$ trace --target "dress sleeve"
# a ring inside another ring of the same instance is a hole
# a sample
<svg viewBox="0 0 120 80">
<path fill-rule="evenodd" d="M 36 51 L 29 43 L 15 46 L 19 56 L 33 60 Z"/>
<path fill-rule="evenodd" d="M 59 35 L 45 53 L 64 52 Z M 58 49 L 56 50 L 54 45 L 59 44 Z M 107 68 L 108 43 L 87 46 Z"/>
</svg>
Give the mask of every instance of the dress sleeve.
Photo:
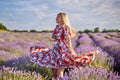
<svg viewBox="0 0 120 80">
<path fill-rule="evenodd" d="M 54 30 L 52 34 L 52 38 L 56 39 L 55 38 L 55 35 L 57 27 L 56 25 L 56 28 Z"/>
<path fill-rule="evenodd" d="M 57 39 L 61 39 L 61 34 L 62 36 L 63 29 L 58 27 L 57 25 L 56 27 L 52 34 L 52 38 Z"/>
</svg>

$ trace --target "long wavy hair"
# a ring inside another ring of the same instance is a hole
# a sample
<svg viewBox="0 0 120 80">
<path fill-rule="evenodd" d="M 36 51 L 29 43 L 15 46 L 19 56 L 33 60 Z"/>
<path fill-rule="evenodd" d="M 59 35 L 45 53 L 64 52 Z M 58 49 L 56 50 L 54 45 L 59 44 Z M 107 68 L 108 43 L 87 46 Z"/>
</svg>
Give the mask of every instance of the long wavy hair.
<svg viewBox="0 0 120 80">
<path fill-rule="evenodd" d="M 71 38 L 73 38 L 75 36 L 76 30 L 71 26 L 69 21 L 68 16 L 66 13 L 61 12 L 61 13 L 56 14 L 61 16 L 63 20 L 63 24 L 64 24 L 68 26 L 70 30 Z"/>
</svg>

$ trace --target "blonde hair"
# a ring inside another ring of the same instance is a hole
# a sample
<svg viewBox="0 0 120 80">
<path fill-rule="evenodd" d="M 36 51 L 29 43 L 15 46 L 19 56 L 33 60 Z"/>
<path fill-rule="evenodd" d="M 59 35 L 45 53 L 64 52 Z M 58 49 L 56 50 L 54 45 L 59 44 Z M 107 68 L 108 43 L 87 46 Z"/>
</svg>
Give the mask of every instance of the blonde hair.
<svg viewBox="0 0 120 80">
<path fill-rule="evenodd" d="M 71 38 L 73 38 L 75 36 L 76 30 L 71 26 L 69 21 L 68 16 L 66 13 L 61 13 L 63 12 L 56 14 L 61 16 L 63 20 L 63 24 L 67 25 L 68 26 L 70 30 Z"/>
</svg>

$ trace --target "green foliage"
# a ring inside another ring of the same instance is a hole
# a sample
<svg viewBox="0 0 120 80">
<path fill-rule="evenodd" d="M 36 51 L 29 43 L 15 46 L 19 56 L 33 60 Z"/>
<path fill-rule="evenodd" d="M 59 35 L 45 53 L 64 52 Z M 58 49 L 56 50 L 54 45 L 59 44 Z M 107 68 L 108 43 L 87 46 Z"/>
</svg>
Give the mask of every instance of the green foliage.
<svg viewBox="0 0 120 80">
<path fill-rule="evenodd" d="M 102 33 L 103 32 L 120 32 L 120 30 L 118 29 L 113 29 L 109 30 L 103 29 Z"/>
<path fill-rule="evenodd" d="M 95 33 L 100 32 L 99 29 L 99 27 L 96 27 L 94 30 Z"/>
<path fill-rule="evenodd" d="M 78 31 L 79 33 L 83 33 L 86 32 L 84 33 L 94 32 L 95 33 L 100 32 L 99 28 L 100 27 L 96 27 L 94 30 L 94 31 L 87 29 L 86 29 L 83 31 Z M 114 29 L 108 30 L 110 29 L 106 30 L 108 29 L 103 29 L 101 32 L 120 32 L 120 30 L 118 29 Z"/>
<path fill-rule="evenodd" d="M 9 30 L 5 27 L 7 26 L 4 26 L 1 22 L 0 25 L 0 30 Z"/>
<path fill-rule="evenodd" d="M 78 33 L 82 33 L 82 31 L 78 31 Z"/>
<path fill-rule="evenodd" d="M 37 31 L 33 29 L 34 30 L 30 30 L 30 32 L 37 32 Z"/>
<path fill-rule="evenodd" d="M 25 66 L 25 68 L 27 71 L 31 71 L 34 72 L 34 71 L 41 74 L 44 78 L 48 80 L 52 78 L 53 75 L 51 70 L 52 69 L 48 68 L 41 67 L 35 64 L 31 64 L 30 62 L 27 62 Z M 22 64 L 18 66 L 19 69 L 22 68 Z"/>
<path fill-rule="evenodd" d="M 104 36 L 106 39 L 110 39 L 110 37 L 111 36 L 108 35 Z"/>
<path fill-rule="evenodd" d="M 19 30 L 11 30 L 11 32 L 19 32 Z"/>
<path fill-rule="evenodd" d="M 21 32 L 28 32 L 28 30 L 21 30 Z"/>
<path fill-rule="evenodd" d="M 18 73 L 18 74 L 7 72 L 2 72 L 2 76 L 0 76 L 0 80 L 44 80 L 42 78 L 40 79 L 41 78 L 38 79 L 36 75 L 36 77 L 32 75 L 28 74 L 22 74 Z"/>
<path fill-rule="evenodd" d="M 16 54 L 23 55 L 24 53 L 22 51 L 10 48 L 2 48 L 3 50 L 11 53 L 12 54 Z"/>
<path fill-rule="evenodd" d="M 3 57 L 0 56 L 0 67 L 5 61 L 6 63 L 7 59 Z"/>
<path fill-rule="evenodd" d="M 84 31 L 85 33 L 94 32 L 92 30 L 86 29 Z"/>
<path fill-rule="evenodd" d="M 51 37 L 47 37 L 49 41 L 53 41 L 55 40 Z"/>
<path fill-rule="evenodd" d="M 43 30 L 40 32 L 54 32 L 51 30 L 52 31 L 48 30 Z"/>
<path fill-rule="evenodd" d="M 109 58 L 105 58 L 101 59 L 101 55 L 97 55 L 95 60 L 92 62 L 91 66 L 93 66 L 97 68 L 104 69 L 106 69 L 110 71 L 112 70 L 112 66 Z"/>
<path fill-rule="evenodd" d="M 107 32 L 106 28 L 105 30 L 104 28 L 102 32 Z"/>
<path fill-rule="evenodd" d="M 28 32 L 28 30 L 11 30 L 11 32 Z"/>
</svg>

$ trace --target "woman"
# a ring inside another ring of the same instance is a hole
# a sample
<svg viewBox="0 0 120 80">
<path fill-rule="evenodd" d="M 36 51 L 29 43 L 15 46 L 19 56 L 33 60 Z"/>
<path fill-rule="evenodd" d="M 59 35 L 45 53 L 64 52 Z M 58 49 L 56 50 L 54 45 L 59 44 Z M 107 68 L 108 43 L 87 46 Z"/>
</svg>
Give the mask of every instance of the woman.
<svg viewBox="0 0 120 80">
<path fill-rule="evenodd" d="M 61 78 L 63 77 L 63 73 L 65 68 L 69 68 L 81 66 L 85 66 L 89 64 L 93 61 L 95 56 L 93 56 L 99 52 L 95 50 L 94 51 L 90 51 L 89 53 L 78 55 L 77 54 L 74 50 L 72 46 L 71 39 L 72 38 L 74 37 L 75 33 L 75 31 L 71 26 L 69 22 L 69 21 L 68 17 L 66 13 L 59 13 L 58 15 L 57 13 L 56 22 L 57 23 L 56 27 L 53 32 L 52 37 L 53 39 L 54 37 L 55 41 L 54 45 L 52 49 L 46 48 L 48 47 L 39 46 L 35 46 L 31 47 L 30 52 L 31 53 L 30 58 L 31 61 L 36 64 L 43 67 L 47 67 L 52 68 L 53 72 L 54 79 L 55 78 L 59 77 Z"/>
</svg>

